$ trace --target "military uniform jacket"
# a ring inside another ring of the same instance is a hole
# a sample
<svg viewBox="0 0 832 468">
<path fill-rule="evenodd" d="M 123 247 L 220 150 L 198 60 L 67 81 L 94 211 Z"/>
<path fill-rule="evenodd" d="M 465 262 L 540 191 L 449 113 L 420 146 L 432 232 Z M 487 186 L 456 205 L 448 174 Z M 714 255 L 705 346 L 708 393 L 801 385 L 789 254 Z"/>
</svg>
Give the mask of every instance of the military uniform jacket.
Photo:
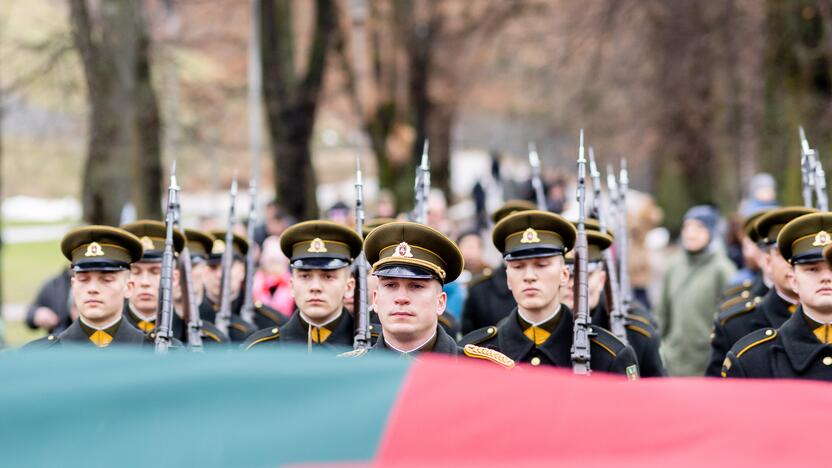
<svg viewBox="0 0 832 468">
<path fill-rule="evenodd" d="M 60 347 L 64 345 L 79 346 L 87 346 L 93 348 L 98 348 L 91 341 L 80 325 L 80 321 L 76 320 L 63 332 L 58 335 L 49 335 L 29 343 L 23 349 L 34 349 Z M 122 318 L 117 330 L 113 336 L 113 340 L 107 347 L 122 345 L 142 346 L 150 343 L 148 339 L 144 333 L 131 325 L 130 323 Z"/>
<path fill-rule="evenodd" d="M 727 354 L 722 369 L 722 377 L 771 378 L 794 378 L 832 381 L 832 346 L 822 343 L 814 334 L 806 316 L 802 313 L 802 307 L 798 309 L 779 329 L 769 328 L 757 330 L 739 340 Z"/>
<path fill-rule="evenodd" d="M 712 335 L 709 359 L 705 374 L 707 376 L 715 377 L 720 376 L 723 362 L 727 353 L 735 343 L 745 336 L 757 330 L 768 328 L 778 328 L 790 318 L 796 306 L 784 300 L 773 287 L 761 298 L 753 298 L 721 312 L 715 320 Z"/>
<path fill-rule="evenodd" d="M 302 319 L 298 310 L 296 309 L 286 324 L 281 327 L 274 327 L 257 331 L 249 337 L 241 347 L 245 350 L 268 345 L 277 346 L 289 343 L 299 345 L 305 345 L 309 342 L 310 326 L 306 321 Z M 342 309 L 341 313 L 325 342 L 312 344 L 316 347 L 320 346 L 327 348 L 352 348 L 354 339 L 354 322 L 352 316 L 346 309 Z"/>
<path fill-rule="evenodd" d="M 646 317 L 630 313 L 626 316 L 625 326 L 627 341 L 635 353 L 639 368 L 640 377 L 662 377 L 667 376 L 660 354 L 660 337 Z M 592 324 L 609 330 L 609 316 L 604 306 L 601 302 L 593 311 L 591 317 Z"/>
<path fill-rule="evenodd" d="M 516 306 L 516 302 L 507 285 L 506 270 L 505 264 L 495 269 L 492 275 L 469 287 L 462 315 L 462 333 L 466 334 L 481 328 L 495 325 L 509 314 Z"/>
<path fill-rule="evenodd" d="M 256 328 L 242 319 L 239 314 L 242 304 L 241 298 L 239 296 L 231 302 L 231 318 L 227 334 L 232 342 L 243 342 L 256 331 Z M 202 320 L 216 324 L 216 318 L 220 305 L 215 303 L 205 295 L 202 302 L 199 307 L 200 316 Z"/>
<path fill-rule="evenodd" d="M 437 330 L 435 339 L 433 345 L 429 350 L 425 350 L 425 352 L 429 352 L 454 356 L 458 356 L 463 354 L 462 348 L 457 343 L 445 330 L 442 326 L 437 326 Z M 388 347 L 383 337 L 383 332 L 370 351 L 373 352 L 383 351 L 392 352 L 396 352 L 396 351 Z M 419 354 L 417 352 L 413 354 Z"/>
<path fill-rule="evenodd" d="M 516 308 L 498 325 L 478 330 L 466 336 L 460 341 L 461 345 L 472 344 L 496 350 L 517 362 L 525 362 L 534 365 L 547 365 L 572 368 L 571 351 L 573 336 L 573 323 L 572 312 L 566 305 L 561 305 L 561 309 L 556 318 L 557 323 L 546 341 L 537 346 L 527 338 L 520 324 L 520 318 Z M 590 328 L 590 370 L 637 376 L 637 360 L 633 349 L 619 340 L 610 332 L 593 324 Z"/>
</svg>

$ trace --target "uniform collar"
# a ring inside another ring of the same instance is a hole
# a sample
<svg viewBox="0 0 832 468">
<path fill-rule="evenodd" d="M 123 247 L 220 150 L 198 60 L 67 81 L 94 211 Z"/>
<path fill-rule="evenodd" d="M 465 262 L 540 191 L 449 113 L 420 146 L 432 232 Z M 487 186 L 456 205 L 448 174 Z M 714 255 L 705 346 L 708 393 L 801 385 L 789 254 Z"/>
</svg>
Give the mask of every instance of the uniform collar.
<svg viewBox="0 0 832 468">
<path fill-rule="evenodd" d="M 78 316 L 79 323 L 85 331 L 90 330 L 90 334 L 96 331 L 102 331 L 109 332 L 111 329 L 114 333 L 120 323 L 122 317 L 120 316 L 111 322 L 101 327 L 96 327 L 87 323 L 83 318 L 84 317 Z"/>
<path fill-rule="evenodd" d="M 128 310 L 133 316 L 137 321 L 154 322 L 155 324 L 156 318 L 156 314 L 151 318 L 145 318 L 133 305 L 133 304 L 128 302 Z"/>
<path fill-rule="evenodd" d="M 546 330 L 551 331 L 557 323 L 557 319 L 559 318 L 559 313 L 561 310 L 562 304 L 558 304 L 554 312 L 547 317 L 536 323 L 525 317 L 518 307 L 517 309 L 517 313 L 521 326 L 524 330 L 530 327 L 535 326 Z"/>
<path fill-rule="evenodd" d="M 425 351 L 431 351 L 436 343 L 437 337 L 437 332 L 438 331 L 434 330 L 433 334 L 426 340 L 416 347 L 410 350 L 404 350 L 397 348 L 391 344 L 384 338 L 385 347 L 405 355 L 413 353 L 417 353 Z"/>
<path fill-rule="evenodd" d="M 498 343 L 498 348 L 502 353 L 519 362 L 525 361 L 525 359 L 534 348 L 558 366 L 571 366 L 570 350 L 572 341 L 573 328 L 572 311 L 565 305 L 561 304 L 559 313 L 555 316 L 556 320 L 550 336 L 545 342 L 537 346 L 526 336 L 520 322 L 520 317 L 516 307 L 511 313 L 499 326 Z"/>
<path fill-rule="evenodd" d="M 781 341 L 785 350 L 786 354 L 797 373 L 803 373 L 814 362 L 817 355 L 819 353 L 827 347 L 817 339 L 812 330 L 811 323 L 815 321 L 809 318 L 804 312 L 802 306 L 782 325 L 779 330 L 782 336 Z"/>
</svg>

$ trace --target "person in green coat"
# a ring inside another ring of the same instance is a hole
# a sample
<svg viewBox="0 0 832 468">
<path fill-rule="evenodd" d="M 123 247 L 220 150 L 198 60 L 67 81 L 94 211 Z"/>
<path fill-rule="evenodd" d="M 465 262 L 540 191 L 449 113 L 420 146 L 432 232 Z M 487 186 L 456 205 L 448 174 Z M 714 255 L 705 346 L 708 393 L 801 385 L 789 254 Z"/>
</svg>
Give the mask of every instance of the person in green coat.
<svg viewBox="0 0 832 468">
<path fill-rule="evenodd" d="M 682 251 L 671 260 L 663 279 L 661 295 L 657 304 L 656 313 L 662 337 L 662 354 L 668 373 L 673 376 L 703 375 L 708 359 L 711 328 L 714 312 L 717 308 L 721 292 L 735 274 L 736 268 L 724 252 L 717 231 L 720 218 L 716 209 L 708 205 L 698 205 L 689 209 L 685 215 L 680 238 Z"/>
</svg>

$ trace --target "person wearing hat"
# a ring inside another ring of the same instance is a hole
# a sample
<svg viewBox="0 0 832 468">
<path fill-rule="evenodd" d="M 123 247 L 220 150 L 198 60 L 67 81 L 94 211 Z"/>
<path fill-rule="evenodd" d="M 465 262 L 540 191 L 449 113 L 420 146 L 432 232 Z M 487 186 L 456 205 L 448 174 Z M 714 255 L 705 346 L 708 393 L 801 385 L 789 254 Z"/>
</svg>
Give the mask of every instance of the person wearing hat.
<svg viewBox="0 0 832 468">
<path fill-rule="evenodd" d="M 474 344 L 498 350 L 515 361 L 529 363 L 533 366 L 544 365 L 562 367 L 572 367 L 571 350 L 573 338 L 573 311 L 562 302 L 563 289 L 567 287 L 570 276 L 563 255 L 574 246 L 577 234 L 573 224 L 555 213 L 533 210 L 514 213 L 504 218 L 494 228 L 492 240 L 496 248 L 502 253 L 507 265 L 507 285 L 518 305 L 498 324 L 477 330 L 463 337 L 461 344 Z M 605 329 L 592 325 L 590 329 L 590 368 L 594 371 L 624 374 L 636 378 L 638 374 L 637 363 L 634 351 Z"/>
<path fill-rule="evenodd" d="M 610 312 L 607 303 L 606 289 L 608 278 L 603 261 L 603 252 L 612 245 L 613 237 L 607 233 L 601 233 L 599 221 L 588 218 L 585 223 L 588 247 L 588 303 L 592 325 L 610 331 Z M 660 337 L 651 324 L 649 317 L 644 315 L 643 309 L 631 303 L 629 310 L 625 311 L 625 330 L 628 343 L 635 352 L 641 377 L 663 377 L 667 375 L 659 352 L 660 346 Z M 574 309 L 573 283 L 574 279 L 574 250 L 565 254 L 565 261 L 570 273 L 570 280 L 561 293 L 561 302 L 568 305 Z"/>
<path fill-rule="evenodd" d="M 740 296 L 742 300 L 719 312 L 714 322 L 711 338 L 711 347 L 705 376 L 719 377 L 727 351 L 741 338 L 756 330 L 767 328 L 779 328 L 796 310 L 799 299 L 792 287 L 792 267 L 782 256 L 776 246 L 778 234 L 789 221 L 806 214 L 817 212 L 816 209 L 796 206 L 771 209 L 755 219 L 753 226 L 749 231 L 749 237 L 757 242 L 763 254 L 761 265 L 764 276 L 770 279 L 772 286 L 766 294 L 761 297 Z"/>
<path fill-rule="evenodd" d="M 343 306 L 344 297 L 354 289 L 354 282 L 350 269 L 352 262 L 361 253 L 362 241 L 358 234 L 344 225 L 330 221 L 314 220 L 296 224 L 285 230 L 280 240 L 281 249 L 290 260 L 291 274 L 291 286 L 296 308 L 287 323 L 279 327 L 266 328 L 253 334 L 242 346 L 244 350 L 287 344 L 302 344 L 310 348 L 352 347 L 354 339 L 354 321 L 352 315 Z"/>
<path fill-rule="evenodd" d="M 26 349 L 70 345 L 78 345 L 105 348 L 115 345 L 132 345 L 141 346 L 147 342 L 146 335 L 123 318 L 124 302 L 132 296 L 134 283 L 130 273 L 130 265 L 141 259 L 143 249 L 141 241 L 131 233 L 114 227 L 93 225 L 72 229 L 61 240 L 61 252 L 71 263 L 72 274 L 71 283 L 71 295 L 79 316 L 66 330 L 57 335 L 51 334 L 27 345 Z"/>
<path fill-rule="evenodd" d="M 517 306 L 514 298 L 507 286 L 506 275 L 506 267 L 504 263 L 489 273 L 483 275 L 470 283 L 468 287 L 468 294 L 464 304 L 461 320 L 462 324 L 462 333 L 467 334 L 478 329 L 494 325 L 509 314 Z M 492 214 L 492 220 L 495 224 L 510 214 L 518 212 L 537 209 L 535 204 L 525 200 L 509 200 Z"/>
<path fill-rule="evenodd" d="M 767 327 L 753 332 L 738 340 L 726 355 L 721 372 L 722 377 L 771 378 L 794 378 L 832 381 L 832 269 L 823 253 L 832 243 L 832 212 L 817 212 L 798 217 L 785 224 L 777 238 L 777 247 L 783 258 L 792 265 L 791 284 L 800 301 L 797 309 L 779 328 Z"/>
<path fill-rule="evenodd" d="M 369 352 L 388 352 L 411 357 L 427 352 L 487 360 L 509 368 L 514 366 L 514 362 L 502 353 L 472 345 L 461 348 L 440 324 L 438 319 L 445 311 L 447 295 L 443 290 L 443 285 L 455 280 L 464 268 L 462 255 L 455 243 L 439 231 L 423 224 L 411 222 L 392 222 L 375 229 L 365 238 L 364 249 L 368 263 L 372 266 L 371 274 L 378 278 L 378 286 L 372 293 L 373 306 L 381 322 L 383 331 Z M 341 356 L 361 356 L 367 350 L 359 349 Z"/>
<path fill-rule="evenodd" d="M 755 228 L 757 220 L 775 208 L 770 208 L 758 212 L 750 216 L 743 221 L 741 243 L 743 260 L 746 266 L 736 274 L 732 285 L 722 291 L 721 295 L 722 301 L 719 306 L 720 311 L 726 310 L 740 303 L 745 303 L 749 298 L 762 297 L 768 292 L 772 283 L 770 278 L 766 275 L 766 271 L 763 265 L 766 255 L 761 245 L 760 238 Z"/>
<path fill-rule="evenodd" d="M 155 330 L 159 304 L 160 285 L 162 269 L 162 259 L 165 247 L 166 227 L 165 223 L 152 220 L 140 220 L 120 226 L 121 228 L 139 238 L 143 248 L 143 254 L 140 260 L 130 265 L 131 277 L 135 284 L 133 293 L 128 301 L 124 316 L 132 325 L 148 334 Z M 181 341 L 185 331 L 184 322 L 175 313 L 172 322 L 172 335 Z M 185 244 L 185 236 L 178 230 L 173 230 L 173 247 L 175 256 L 182 252 Z M 173 274 L 173 285 L 177 284 L 179 280 L 179 271 L 174 267 Z"/>
<path fill-rule="evenodd" d="M 208 233 L 195 229 L 185 228 L 184 232 L 186 240 L 186 245 L 191 261 L 191 285 L 197 309 L 204 299 L 205 277 L 208 271 L 207 262 L 216 237 Z M 201 336 L 204 344 L 226 344 L 230 342 L 228 336 L 219 330 L 211 321 L 201 320 Z M 175 301 L 177 313 L 181 315 L 181 319 L 186 325 L 189 320 L 183 293 L 185 287 L 176 288 Z M 187 341 L 188 336 L 186 332 L 182 332 L 184 336 L 176 336 L 183 342 Z M 186 280 L 184 274 L 180 274 L 180 280 L 179 285 L 183 286 Z"/>
</svg>

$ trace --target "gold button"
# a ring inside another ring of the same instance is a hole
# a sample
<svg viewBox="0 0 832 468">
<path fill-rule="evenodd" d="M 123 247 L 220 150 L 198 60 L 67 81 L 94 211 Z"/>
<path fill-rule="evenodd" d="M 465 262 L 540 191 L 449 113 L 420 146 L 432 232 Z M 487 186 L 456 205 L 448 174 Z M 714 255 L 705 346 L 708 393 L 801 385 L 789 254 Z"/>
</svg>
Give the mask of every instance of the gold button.
<svg viewBox="0 0 832 468">
<path fill-rule="evenodd" d="M 494 327 L 490 327 L 487 329 L 487 333 L 489 334 L 493 334 L 495 330 Z"/>
<path fill-rule="evenodd" d="M 767 329 L 765 333 L 766 336 L 770 336 L 774 333 L 772 329 Z"/>
<path fill-rule="evenodd" d="M 274 334 L 278 332 L 278 328 L 272 328 L 271 331 L 272 334 Z"/>
<path fill-rule="evenodd" d="M 55 338 L 55 336 L 53 335 L 49 335 L 47 339 L 50 341 L 54 340 Z"/>
<path fill-rule="evenodd" d="M 750 294 L 749 291 L 745 290 L 747 291 L 743 291 L 741 295 L 744 298 L 748 298 Z"/>
<path fill-rule="evenodd" d="M 541 362 L 540 358 L 538 357 L 533 357 L 530 362 L 532 366 L 539 366 Z"/>
<path fill-rule="evenodd" d="M 256 302 L 254 303 L 256 304 L 254 304 L 256 308 L 261 308 L 263 306 L 262 302 L 258 301 Z"/>
<path fill-rule="evenodd" d="M 828 366 L 832 365 L 832 357 L 828 356 L 826 357 L 824 357 L 822 361 L 824 365 Z"/>
</svg>

